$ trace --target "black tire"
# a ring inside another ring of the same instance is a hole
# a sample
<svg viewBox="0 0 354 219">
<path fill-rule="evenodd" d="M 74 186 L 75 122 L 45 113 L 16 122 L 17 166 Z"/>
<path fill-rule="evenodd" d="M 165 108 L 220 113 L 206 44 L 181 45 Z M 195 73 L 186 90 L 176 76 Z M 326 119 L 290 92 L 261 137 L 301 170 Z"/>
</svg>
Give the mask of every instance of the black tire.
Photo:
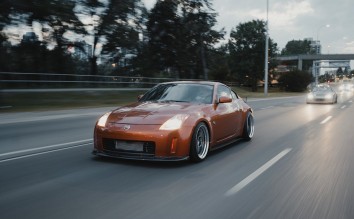
<svg viewBox="0 0 354 219">
<path fill-rule="evenodd" d="M 248 141 L 250 141 L 252 138 L 254 134 L 254 119 L 252 113 L 248 112 L 247 115 L 244 125 L 243 132 L 243 138 Z"/>
<path fill-rule="evenodd" d="M 205 123 L 201 122 L 196 127 L 193 133 L 192 139 L 190 147 L 190 159 L 195 162 L 199 162 L 205 159 L 209 151 L 209 149 L 210 137 L 208 128 Z"/>
</svg>

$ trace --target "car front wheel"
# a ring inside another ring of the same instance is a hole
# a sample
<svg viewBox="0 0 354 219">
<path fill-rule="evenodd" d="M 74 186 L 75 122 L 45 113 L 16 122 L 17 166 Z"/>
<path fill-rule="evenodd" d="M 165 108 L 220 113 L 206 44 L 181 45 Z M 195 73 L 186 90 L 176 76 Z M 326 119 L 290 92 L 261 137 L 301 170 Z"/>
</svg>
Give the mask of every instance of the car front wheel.
<svg viewBox="0 0 354 219">
<path fill-rule="evenodd" d="M 194 131 L 190 147 L 190 157 L 192 161 L 199 162 L 205 159 L 208 153 L 209 149 L 210 136 L 209 133 L 207 126 L 202 122 L 197 125 Z"/>
<path fill-rule="evenodd" d="M 245 123 L 244 122 L 243 137 L 244 139 L 249 141 L 250 140 L 251 140 L 254 134 L 254 120 L 253 115 L 249 112 L 248 111 L 247 115 Z"/>
</svg>

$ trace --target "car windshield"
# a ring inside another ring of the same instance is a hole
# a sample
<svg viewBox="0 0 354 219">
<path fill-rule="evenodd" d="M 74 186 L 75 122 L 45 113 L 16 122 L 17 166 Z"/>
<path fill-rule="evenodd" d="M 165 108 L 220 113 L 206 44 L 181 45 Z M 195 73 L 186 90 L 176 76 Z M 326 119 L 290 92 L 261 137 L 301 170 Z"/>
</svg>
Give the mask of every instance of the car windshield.
<svg viewBox="0 0 354 219">
<path fill-rule="evenodd" d="M 330 92 L 331 90 L 331 88 L 330 87 L 322 86 L 317 86 L 319 87 L 315 87 L 313 90 L 313 92 Z"/>
<path fill-rule="evenodd" d="M 208 104 L 212 103 L 213 89 L 212 85 L 201 84 L 185 83 L 171 83 L 167 84 L 161 84 L 156 86 L 146 93 L 139 101 L 145 101 L 172 102 L 191 102 Z"/>
</svg>

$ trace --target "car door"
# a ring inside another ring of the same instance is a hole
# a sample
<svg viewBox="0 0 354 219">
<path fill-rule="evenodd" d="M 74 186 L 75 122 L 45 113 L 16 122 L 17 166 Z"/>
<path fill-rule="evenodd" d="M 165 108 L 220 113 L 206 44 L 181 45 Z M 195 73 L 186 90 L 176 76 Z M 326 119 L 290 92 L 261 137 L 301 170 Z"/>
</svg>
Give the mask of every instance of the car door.
<svg viewBox="0 0 354 219">
<path fill-rule="evenodd" d="M 235 136 L 238 131 L 239 122 L 241 115 L 239 103 L 238 105 L 236 95 L 233 97 L 231 90 L 226 86 L 220 84 L 217 88 L 217 95 L 216 93 L 217 102 L 214 108 L 215 111 L 212 123 L 214 132 L 214 139 L 219 143 L 223 141 L 226 141 Z M 226 96 L 232 99 L 232 102 L 228 103 L 218 103 L 219 97 Z"/>
</svg>

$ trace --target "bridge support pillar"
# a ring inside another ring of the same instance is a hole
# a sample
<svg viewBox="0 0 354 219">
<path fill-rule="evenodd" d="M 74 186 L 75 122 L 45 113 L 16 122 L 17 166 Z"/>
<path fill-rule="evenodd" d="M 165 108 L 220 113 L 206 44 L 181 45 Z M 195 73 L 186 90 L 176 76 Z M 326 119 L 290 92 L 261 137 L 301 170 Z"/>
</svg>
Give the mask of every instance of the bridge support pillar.
<svg viewBox="0 0 354 219">
<path fill-rule="evenodd" d="M 303 60 L 299 58 L 298 61 L 298 70 L 302 71 L 300 70 L 302 70 Z"/>
</svg>

